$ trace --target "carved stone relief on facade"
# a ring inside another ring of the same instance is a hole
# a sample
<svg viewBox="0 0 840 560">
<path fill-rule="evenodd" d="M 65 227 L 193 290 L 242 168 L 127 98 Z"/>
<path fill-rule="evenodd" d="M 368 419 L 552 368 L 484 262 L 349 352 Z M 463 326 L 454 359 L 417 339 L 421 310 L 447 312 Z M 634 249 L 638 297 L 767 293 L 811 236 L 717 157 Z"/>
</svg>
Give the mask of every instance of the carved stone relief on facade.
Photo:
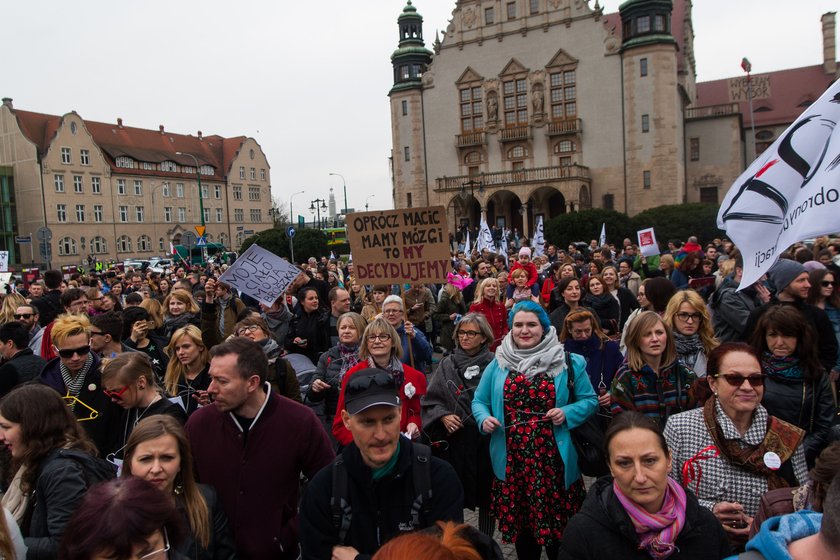
<svg viewBox="0 0 840 560">
<path fill-rule="evenodd" d="M 474 27 L 477 18 L 475 10 L 470 7 L 465 9 L 462 13 L 462 20 L 465 27 L 470 29 Z"/>
</svg>

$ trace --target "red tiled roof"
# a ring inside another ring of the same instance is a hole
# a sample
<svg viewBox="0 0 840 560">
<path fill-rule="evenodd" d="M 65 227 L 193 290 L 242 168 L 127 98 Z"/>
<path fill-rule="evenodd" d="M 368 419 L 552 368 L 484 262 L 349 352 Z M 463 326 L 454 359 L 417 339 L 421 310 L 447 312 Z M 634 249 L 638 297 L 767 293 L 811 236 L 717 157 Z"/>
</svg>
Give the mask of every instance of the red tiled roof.
<svg viewBox="0 0 840 560">
<path fill-rule="evenodd" d="M 756 82 L 767 78 L 769 85 L 769 97 L 753 99 L 755 126 L 765 126 L 790 124 L 801 114 L 808 105 L 820 97 L 833 81 L 833 76 L 825 74 L 822 64 L 752 75 Z M 698 83 L 696 88 L 697 94 L 696 107 L 703 107 L 737 102 L 746 127 L 750 124 L 749 104 L 748 99 L 733 101 L 729 94 L 729 83 L 732 77 L 718 80 Z M 742 78 L 745 76 L 736 76 L 733 78 Z"/>
<path fill-rule="evenodd" d="M 93 121 L 83 120 L 85 126 L 106 157 L 114 172 L 144 175 L 165 175 L 191 177 L 192 174 L 162 172 L 158 170 L 130 169 L 116 167 L 115 161 L 118 156 L 128 156 L 139 162 L 159 163 L 172 160 L 180 165 L 194 166 L 195 162 L 188 156 L 176 155 L 176 151 L 195 155 L 200 165 L 211 165 L 215 169 L 214 178 L 222 179 L 229 174 L 231 165 L 246 137 L 225 138 L 215 135 L 199 137 L 156 130 L 137 128 Z M 41 156 L 46 153 L 63 118 L 57 116 L 14 109 L 23 134 L 37 145 Z"/>
</svg>

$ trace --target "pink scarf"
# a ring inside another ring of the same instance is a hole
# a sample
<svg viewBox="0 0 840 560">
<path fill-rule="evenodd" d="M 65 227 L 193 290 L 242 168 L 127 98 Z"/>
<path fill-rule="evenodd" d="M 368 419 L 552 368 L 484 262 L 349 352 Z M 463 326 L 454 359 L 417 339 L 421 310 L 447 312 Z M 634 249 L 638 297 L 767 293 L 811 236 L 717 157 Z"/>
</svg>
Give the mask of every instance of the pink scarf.
<svg viewBox="0 0 840 560">
<path fill-rule="evenodd" d="M 686 501 L 686 494 L 682 487 L 669 477 L 662 507 L 659 511 L 653 514 L 649 513 L 623 494 L 615 480 L 612 486 L 615 494 L 629 516 L 640 539 L 639 550 L 646 550 L 651 557 L 658 560 L 667 558 L 678 550 L 674 543 L 685 523 Z"/>
</svg>

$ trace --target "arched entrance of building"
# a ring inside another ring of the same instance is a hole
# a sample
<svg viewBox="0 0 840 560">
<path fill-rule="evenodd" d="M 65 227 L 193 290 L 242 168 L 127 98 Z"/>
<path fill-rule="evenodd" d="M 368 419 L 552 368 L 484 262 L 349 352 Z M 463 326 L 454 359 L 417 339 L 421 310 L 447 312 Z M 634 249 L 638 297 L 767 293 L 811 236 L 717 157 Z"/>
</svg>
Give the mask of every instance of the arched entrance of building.
<svg viewBox="0 0 840 560">
<path fill-rule="evenodd" d="M 447 215 L 454 218 L 454 223 L 450 224 L 454 227 L 453 232 L 465 224 L 471 231 L 480 224 L 481 214 L 481 208 L 480 204 L 476 198 L 468 193 L 466 196 L 460 194 L 453 197 L 450 201 L 447 207 Z"/>
<path fill-rule="evenodd" d="M 542 217 L 544 224 L 547 220 L 567 212 L 567 203 L 565 195 L 555 188 L 550 186 L 543 186 L 534 190 L 530 195 L 527 206 L 527 218 L 529 237 L 533 236 L 537 218 Z"/>
</svg>

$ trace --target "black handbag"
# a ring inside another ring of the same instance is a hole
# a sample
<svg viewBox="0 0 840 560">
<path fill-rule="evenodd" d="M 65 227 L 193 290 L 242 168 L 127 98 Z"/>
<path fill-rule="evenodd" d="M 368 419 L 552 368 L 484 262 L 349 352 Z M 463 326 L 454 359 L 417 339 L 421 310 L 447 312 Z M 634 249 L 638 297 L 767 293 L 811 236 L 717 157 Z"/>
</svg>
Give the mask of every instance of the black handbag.
<svg viewBox="0 0 840 560">
<path fill-rule="evenodd" d="M 578 455 L 578 467 L 583 474 L 590 477 L 600 477 L 610 473 L 604 453 L 604 432 L 601 427 L 601 423 L 596 412 L 591 415 L 584 423 L 570 431 L 572 442 Z M 576 402 L 573 364 L 570 353 L 566 351 L 567 374 L 568 404 Z"/>
</svg>

